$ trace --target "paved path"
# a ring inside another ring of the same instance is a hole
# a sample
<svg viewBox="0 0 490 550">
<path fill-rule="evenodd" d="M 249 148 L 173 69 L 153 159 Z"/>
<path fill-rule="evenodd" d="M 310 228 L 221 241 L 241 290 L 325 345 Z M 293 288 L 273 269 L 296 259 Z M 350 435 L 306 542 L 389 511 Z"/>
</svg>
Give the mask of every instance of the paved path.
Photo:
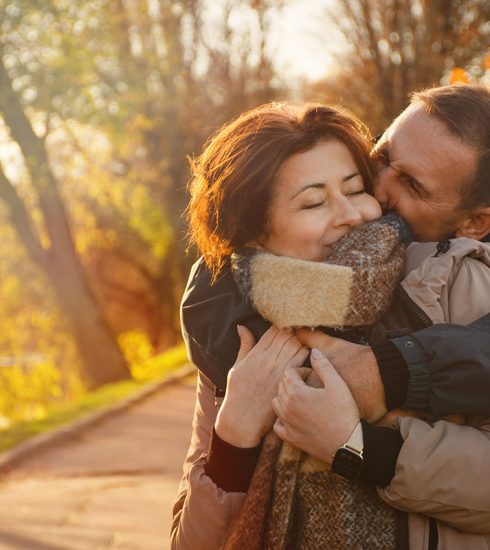
<svg viewBox="0 0 490 550">
<path fill-rule="evenodd" d="M 178 487 L 183 459 L 189 442 L 194 398 L 195 382 L 191 379 L 164 389 L 122 413 L 112 417 L 56 446 L 42 451 L 22 463 L 8 476 L 0 477 L 0 550 L 101 550 L 105 549 L 144 550 L 164 550 L 169 548 L 168 539 L 171 509 Z"/>
</svg>

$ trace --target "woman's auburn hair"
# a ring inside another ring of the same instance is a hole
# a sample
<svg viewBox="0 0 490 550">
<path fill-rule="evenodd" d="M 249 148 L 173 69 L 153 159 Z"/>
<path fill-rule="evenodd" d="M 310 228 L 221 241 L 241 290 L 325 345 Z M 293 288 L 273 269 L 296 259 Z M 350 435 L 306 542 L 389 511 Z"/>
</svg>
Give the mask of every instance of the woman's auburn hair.
<svg viewBox="0 0 490 550">
<path fill-rule="evenodd" d="M 268 215 L 273 197 L 276 174 L 284 161 L 295 154 L 308 151 L 322 141 L 339 140 L 347 146 L 363 179 L 366 191 L 372 193 L 374 169 L 369 154 L 372 146 L 370 134 L 366 126 L 354 116 L 335 108 L 319 104 L 294 105 L 287 103 L 269 103 L 245 112 L 216 132 L 209 140 L 200 156 L 191 160 L 192 177 L 189 184 L 190 200 L 187 210 L 190 243 L 195 244 L 215 278 L 232 253 L 252 243 L 256 243 L 266 236 L 268 227 Z"/>
</svg>

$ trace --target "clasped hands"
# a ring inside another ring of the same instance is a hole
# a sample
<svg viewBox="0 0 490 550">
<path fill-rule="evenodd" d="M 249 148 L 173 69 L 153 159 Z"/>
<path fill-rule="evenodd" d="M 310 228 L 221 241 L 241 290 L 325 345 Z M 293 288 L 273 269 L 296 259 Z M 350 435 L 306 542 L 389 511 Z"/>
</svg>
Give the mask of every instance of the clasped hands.
<svg viewBox="0 0 490 550">
<path fill-rule="evenodd" d="M 243 448 L 256 446 L 271 427 L 280 438 L 318 458 L 330 463 L 334 453 L 349 437 L 360 418 L 375 421 L 386 413 L 383 388 L 375 358 L 369 347 L 355 344 L 331 337 L 320 332 L 303 329 L 297 331 L 281 330 L 273 326 L 262 337 L 256 345 L 253 335 L 244 327 L 238 327 L 241 343 L 241 347 L 236 361 L 229 374 L 227 392 L 216 421 L 215 428 L 219 436 L 230 444 Z M 311 350 L 312 370 L 301 367 Z"/>
</svg>

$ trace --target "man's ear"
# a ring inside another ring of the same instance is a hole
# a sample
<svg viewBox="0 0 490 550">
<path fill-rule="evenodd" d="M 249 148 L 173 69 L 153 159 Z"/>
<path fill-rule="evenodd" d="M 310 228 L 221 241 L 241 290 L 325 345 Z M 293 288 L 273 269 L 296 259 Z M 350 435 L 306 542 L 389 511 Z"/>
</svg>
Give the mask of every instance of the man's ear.
<svg viewBox="0 0 490 550">
<path fill-rule="evenodd" d="M 455 232 L 456 237 L 465 237 L 480 240 L 490 233 L 490 206 L 475 209 L 469 213 L 468 217 L 465 218 L 459 228 Z"/>
</svg>

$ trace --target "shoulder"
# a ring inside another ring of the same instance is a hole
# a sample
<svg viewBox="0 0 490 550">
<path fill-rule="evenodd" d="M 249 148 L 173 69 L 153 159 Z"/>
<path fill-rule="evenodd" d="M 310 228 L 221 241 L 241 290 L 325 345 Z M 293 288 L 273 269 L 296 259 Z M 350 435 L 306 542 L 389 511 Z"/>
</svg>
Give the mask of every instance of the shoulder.
<svg viewBox="0 0 490 550">
<path fill-rule="evenodd" d="M 448 269 L 452 269 L 469 260 L 475 260 L 490 268 L 490 243 L 487 243 L 467 238 L 456 238 L 446 241 L 449 244 L 440 251 L 437 242 L 417 243 L 412 243 L 407 250 L 405 274 L 407 275 L 418 268 L 421 272 L 428 273 L 433 269 L 435 265 L 446 265 Z"/>
</svg>

